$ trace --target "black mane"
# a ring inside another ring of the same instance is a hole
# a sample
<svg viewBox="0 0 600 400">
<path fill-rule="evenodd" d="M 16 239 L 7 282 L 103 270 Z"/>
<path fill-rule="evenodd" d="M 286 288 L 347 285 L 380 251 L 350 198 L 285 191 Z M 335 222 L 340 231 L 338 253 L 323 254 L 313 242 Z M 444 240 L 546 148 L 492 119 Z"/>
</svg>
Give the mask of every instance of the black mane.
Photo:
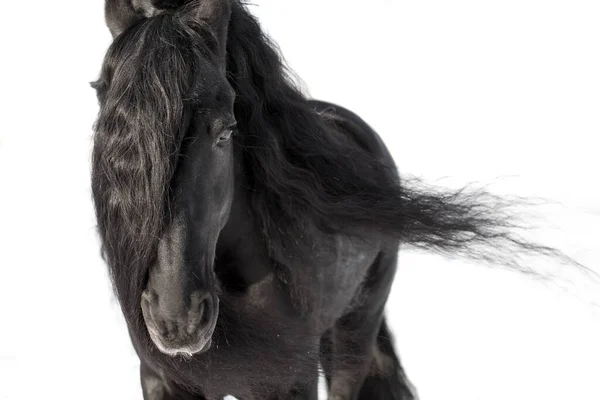
<svg viewBox="0 0 600 400">
<path fill-rule="evenodd" d="M 366 151 L 350 141 L 342 140 L 326 117 L 316 112 L 315 107 L 290 78 L 277 48 L 262 31 L 256 19 L 240 4 L 236 3 L 230 24 L 228 46 L 228 75 L 237 95 L 235 111 L 241 131 L 239 141 L 243 148 L 244 171 L 248 178 L 248 190 L 252 193 L 253 210 L 261 224 L 265 239 L 272 251 L 276 252 L 289 246 L 297 248 L 303 244 L 297 241 L 306 230 L 306 223 L 314 223 L 322 230 L 352 234 L 366 230 L 376 230 L 399 239 L 405 243 L 432 251 L 465 256 L 522 268 L 513 258 L 512 251 L 564 257 L 552 248 L 530 243 L 512 234 L 511 230 L 518 227 L 511 211 L 526 202 L 502 199 L 483 190 L 440 191 L 422 184 L 418 179 L 400 181 L 393 165 L 387 165 L 373 153 Z"/>
</svg>

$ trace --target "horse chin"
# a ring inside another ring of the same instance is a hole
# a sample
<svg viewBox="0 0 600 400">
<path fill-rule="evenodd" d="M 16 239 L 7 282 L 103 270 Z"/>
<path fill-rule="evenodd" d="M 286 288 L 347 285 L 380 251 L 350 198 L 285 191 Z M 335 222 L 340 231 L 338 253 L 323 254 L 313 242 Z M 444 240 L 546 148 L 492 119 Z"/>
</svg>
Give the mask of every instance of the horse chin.
<svg viewBox="0 0 600 400">
<path fill-rule="evenodd" d="M 184 358 L 188 358 L 205 353 L 211 348 L 212 342 L 212 337 L 210 336 L 199 340 L 195 342 L 184 345 L 170 345 L 166 344 L 159 334 L 153 329 L 149 329 L 150 338 L 159 351 L 164 354 L 172 357 L 183 356 Z"/>
</svg>

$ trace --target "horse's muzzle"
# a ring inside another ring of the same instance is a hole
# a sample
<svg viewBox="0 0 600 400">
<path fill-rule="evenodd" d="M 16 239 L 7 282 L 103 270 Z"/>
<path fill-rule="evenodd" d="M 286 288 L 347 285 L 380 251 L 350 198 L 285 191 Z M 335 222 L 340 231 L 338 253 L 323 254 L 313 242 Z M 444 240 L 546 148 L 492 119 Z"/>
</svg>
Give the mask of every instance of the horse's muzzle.
<svg viewBox="0 0 600 400">
<path fill-rule="evenodd" d="M 168 298 L 162 299 L 154 290 L 148 289 L 142 293 L 141 304 L 144 319 L 151 339 L 160 351 L 169 355 L 181 354 L 190 356 L 207 351 L 211 345 L 211 340 L 215 327 L 218 315 L 218 298 L 206 292 L 196 291 L 190 295 L 189 301 L 183 302 L 170 302 Z"/>
</svg>

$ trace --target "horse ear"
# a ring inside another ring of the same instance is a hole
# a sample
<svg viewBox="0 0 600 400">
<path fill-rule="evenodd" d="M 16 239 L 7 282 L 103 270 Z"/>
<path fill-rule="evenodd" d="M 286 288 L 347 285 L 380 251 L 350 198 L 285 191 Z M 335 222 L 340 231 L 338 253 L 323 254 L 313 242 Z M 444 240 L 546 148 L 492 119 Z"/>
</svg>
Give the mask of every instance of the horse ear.
<svg viewBox="0 0 600 400">
<path fill-rule="evenodd" d="M 226 46 L 228 25 L 231 14 L 232 0 L 193 0 L 185 6 L 184 15 L 192 20 L 201 21 L 207 25 L 215 34 L 219 43 L 221 54 L 224 55 Z"/>
<path fill-rule="evenodd" d="M 106 23 L 114 39 L 115 38 L 132 25 L 146 18 L 149 18 L 162 12 L 154 6 L 152 0 L 106 0 L 105 5 L 105 17 Z"/>
<path fill-rule="evenodd" d="M 225 51 L 227 31 L 229 20 L 231 13 L 231 0 L 113 0 L 105 0 L 105 20 L 114 39 L 128 28 L 141 20 L 155 16 L 166 10 L 173 10 L 178 9 L 182 17 L 204 22 L 216 34 L 223 55 Z"/>
</svg>

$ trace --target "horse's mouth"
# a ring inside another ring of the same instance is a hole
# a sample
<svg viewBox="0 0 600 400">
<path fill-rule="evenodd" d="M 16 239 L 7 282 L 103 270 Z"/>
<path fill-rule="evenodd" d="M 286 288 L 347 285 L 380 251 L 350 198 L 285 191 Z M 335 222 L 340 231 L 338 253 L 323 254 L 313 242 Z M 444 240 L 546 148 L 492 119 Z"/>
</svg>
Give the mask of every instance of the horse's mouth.
<svg viewBox="0 0 600 400">
<path fill-rule="evenodd" d="M 212 347 L 212 337 L 210 337 L 186 344 L 176 343 L 171 344 L 165 341 L 159 333 L 154 328 L 148 328 L 149 333 L 152 341 L 160 352 L 173 357 L 178 356 L 182 356 L 185 358 L 190 358 L 196 355 L 206 353 Z"/>
</svg>

